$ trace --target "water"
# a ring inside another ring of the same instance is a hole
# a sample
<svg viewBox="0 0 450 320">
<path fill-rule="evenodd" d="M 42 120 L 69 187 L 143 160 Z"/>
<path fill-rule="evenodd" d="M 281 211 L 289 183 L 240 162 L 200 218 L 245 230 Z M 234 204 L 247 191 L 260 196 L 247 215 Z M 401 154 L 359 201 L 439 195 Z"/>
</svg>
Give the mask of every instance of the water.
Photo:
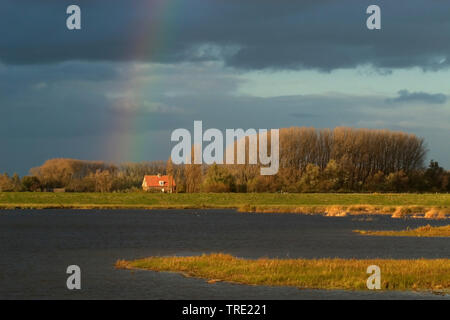
<svg viewBox="0 0 450 320">
<path fill-rule="evenodd" d="M 450 240 L 446 238 L 377 237 L 363 236 L 353 233 L 354 229 L 390 230 L 412 228 L 427 224 L 436 225 L 446 225 L 446 221 L 417 219 L 413 220 L 394 219 L 382 216 L 326 217 L 291 214 L 263 214 L 239 213 L 231 210 L 63 210 L 5 210 L 0 212 L 0 299 L 350 299 L 354 298 L 363 299 L 449 299 L 450 297 L 424 293 L 408 292 L 395 292 L 306 290 L 284 287 L 249 286 L 224 283 L 209 284 L 203 279 L 186 278 L 178 274 L 141 271 L 116 270 L 113 265 L 117 259 L 132 259 L 155 255 L 192 255 L 214 252 L 223 252 L 246 258 L 270 257 L 287 258 L 317 258 L 326 257 L 359 258 L 450 258 Z M 73 264 L 80 265 L 82 272 L 82 291 L 70 291 L 66 289 L 66 267 Z"/>
</svg>

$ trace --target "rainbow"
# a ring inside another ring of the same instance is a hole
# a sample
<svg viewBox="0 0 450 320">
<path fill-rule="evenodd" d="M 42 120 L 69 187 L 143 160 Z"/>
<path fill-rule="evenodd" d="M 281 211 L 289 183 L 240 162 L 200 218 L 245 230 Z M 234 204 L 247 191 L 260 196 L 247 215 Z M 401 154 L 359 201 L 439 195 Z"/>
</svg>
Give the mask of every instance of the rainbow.
<svg viewBox="0 0 450 320">
<path fill-rule="evenodd" d="M 118 112 L 115 122 L 107 124 L 117 133 L 106 139 L 105 147 L 106 149 L 104 153 L 109 160 L 115 163 L 130 161 L 148 161 L 144 158 L 143 150 L 148 150 L 148 140 L 137 130 L 147 124 L 141 123 L 142 115 L 146 107 L 143 92 L 147 99 L 154 93 L 161 92 L 163 88 L 160 80 L 149 75 L 144 78 L 142 74 L 143 63 L 149 62 L 151 57 L 164 52 L 164 48 L 174 41 L 177 33 L 177 28 L 174 22 L 182 11 L 182 7 L 187 4 L 181 0 L 151 0 L 143 2 L 137 12 L 146 15 L 148 19 L 137 18 L 128 28 L 137 31 L 131 40 L 131 47 L 130 56 L 135 57 L 140 61 L 131 63 L 125 67 L 124 81 L 127 85 L 120 89 L 117 99 L 113 99 L 114 103 L 111 107 Z"/>
</svg>

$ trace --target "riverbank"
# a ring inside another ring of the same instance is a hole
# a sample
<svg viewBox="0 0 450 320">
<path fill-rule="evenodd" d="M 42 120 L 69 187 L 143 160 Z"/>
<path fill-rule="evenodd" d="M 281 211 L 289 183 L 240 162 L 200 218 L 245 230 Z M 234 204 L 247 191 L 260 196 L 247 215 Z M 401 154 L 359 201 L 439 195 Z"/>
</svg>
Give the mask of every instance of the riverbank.
<svg viewBox="0 0 450 320">
<path fill-rule="evenodd" d="M 116 268 L 123 269 L 141 269 L 162 272 L 177 272 L 189 277 L 203 278 L 212 283 L 220 281 L 251 285 L 282 286 L 292 286 L 300 288 L 323 289 L 367 290 L 366 281 L 368 277 L 366 271 L 368 266 L 375 265 L 381 268 L 381 288 L 385 290 L 410 290 L 448 292 L 450 288 L 450 259 L 428 259 L 406 260 L 382 259 L 361 260 L 353 259 L 269 259 L 265 258 L 257 259 L 243 259 L 221 253 L 187 257 L 152 257 L 130 261 L 120 260 L 116 262 Z"/>
<path fill-rule="evenodd" d="M 414 217 L 437 219 L 450 217 L 450 194 L 290 194 L 268 193 L 209 193 L 187 194 L 167 194 L 138 192 L 134 193 L 79 193 L 9 192 L 0 194 L 0 209 L 160 209 L 236 209 L 242 212 L 322 214 L 329 216 L 336 216 L 377 214 L 390 215 L 395 218 Z"/>
</svg>

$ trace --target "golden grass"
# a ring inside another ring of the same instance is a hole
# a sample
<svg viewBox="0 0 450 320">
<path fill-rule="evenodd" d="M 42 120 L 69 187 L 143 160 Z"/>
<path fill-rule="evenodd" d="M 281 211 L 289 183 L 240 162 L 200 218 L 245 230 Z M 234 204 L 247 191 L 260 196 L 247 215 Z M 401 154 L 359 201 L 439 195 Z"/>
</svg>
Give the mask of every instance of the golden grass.
<svg viewBox="0 0 450 320">
<path fill-rule="evenodd" d="M 420 237 L 450 237 L 450 225 L 435 227 L 428 225 L 414 229 L 410 229 L 397 231 L 376 231 L 356 230 L 353 231 L 364 235 L 387 236 L 397 236 Z"/>
<path fill-rule="evenodd" d="M 313 214 L 321 214 L 330 217 L 343 217 L 351 215 L 388 215 L 394 218 L 415 218 L 438 219 L 443 219 L 450 218 L 450 209 L 444 208 L 429 207 L 414 205 L 397 206 L 367 205 L 360 204 L 358 205 L 353 205 L 303 206 L 293 206 L 289 205 L 283 206 L 258 205 L 252 206 L 245 205 L 238 208 L 238 211 L 243 212 L 270 213 L 290 213 Z"/>
<path fill-rule="evenodd" d="M 443 209 L 432 208 L 426 212 L 424 216 L 425 218 L 430 219 L 444 219 L 448 216 L 450 216 L 449 212 L 448 214 L 448 209 L 447 211 Z"/>
<path fill-rule="evenodd" d="M 346 209 L 338 206 L 330 206 L 325 209 L 326 215 L 326 216 L 339 217 L 343 217 L 348 215 L 348 213 Z"/>
<path fill-rule="evenodd" d="M 165 272 L 178 272 L 190 277 L 196 277 L 215 281 L 224 281 L 249 285 L 292 286 L 302 288 L 359 290 L 367 290 L 366 283 L 368 276 L 366 272 L 368 266 L 375 265 L 380 266 L 382 289 L 388 290 L 430 290 L 448 292 L 450 288 L 450 259 L 437 259 L 429 260 L 425 259 L 411 260 L 371 259 L 366 260 L 344 259 L 274 259 L 263 258 L 254 260 L 237 258 L 227 254 L 216 253 L 198 256 L 184 257 L 151 257 L 132 261 L 118 260 L 115 268 L 126 269 L 141 269 Z"/>
</svg>

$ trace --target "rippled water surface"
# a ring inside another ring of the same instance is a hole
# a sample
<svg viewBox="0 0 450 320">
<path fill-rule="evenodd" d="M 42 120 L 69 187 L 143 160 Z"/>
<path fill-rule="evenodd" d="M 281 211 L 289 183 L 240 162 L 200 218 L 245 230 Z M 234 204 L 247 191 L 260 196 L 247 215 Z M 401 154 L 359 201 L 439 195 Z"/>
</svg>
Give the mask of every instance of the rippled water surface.
<svg viewBox="0 0 450 320">
<path fill-rule="evenodd" d="M 391 230 L 397 229 L 414 228 L 423 225 L 446 225 L 448 221 L 392 219 L 384 216 L 328 217 L 291 214 L 262 214 L 240 213 L 230 210 L 56 210 L 5 210 L 0 212 L 0 299 L 65 299 L 69 298 L 96 299 L 319 299 L 347 299 L 352 298 L 375 299 L 421 299 L 425 298 L 450 299 L 438 295 L 410 292 L 362 292 L 315 290 L 300 290 L 296 288 L 252 286 L 223 283 L 209 284 L 201 279 L 186 278 L 178 274 L 141 271 L 116 270 L 113 266 L 117 259 L 132 259 L 155 255 L 193 255 L 212 252 L 223 252 L 246 258 L 270 257 L 287 258 L 314 258 L 327 257 L 360 258 L 450 258 L 450 238 L 381 237 L 363 236 L 351 232 L 355 229 Z M 80 265 L 82 272 L 82 291 L 70 291 L 66 289 L 66 267 L 73 264 Z"/>
</svg>

